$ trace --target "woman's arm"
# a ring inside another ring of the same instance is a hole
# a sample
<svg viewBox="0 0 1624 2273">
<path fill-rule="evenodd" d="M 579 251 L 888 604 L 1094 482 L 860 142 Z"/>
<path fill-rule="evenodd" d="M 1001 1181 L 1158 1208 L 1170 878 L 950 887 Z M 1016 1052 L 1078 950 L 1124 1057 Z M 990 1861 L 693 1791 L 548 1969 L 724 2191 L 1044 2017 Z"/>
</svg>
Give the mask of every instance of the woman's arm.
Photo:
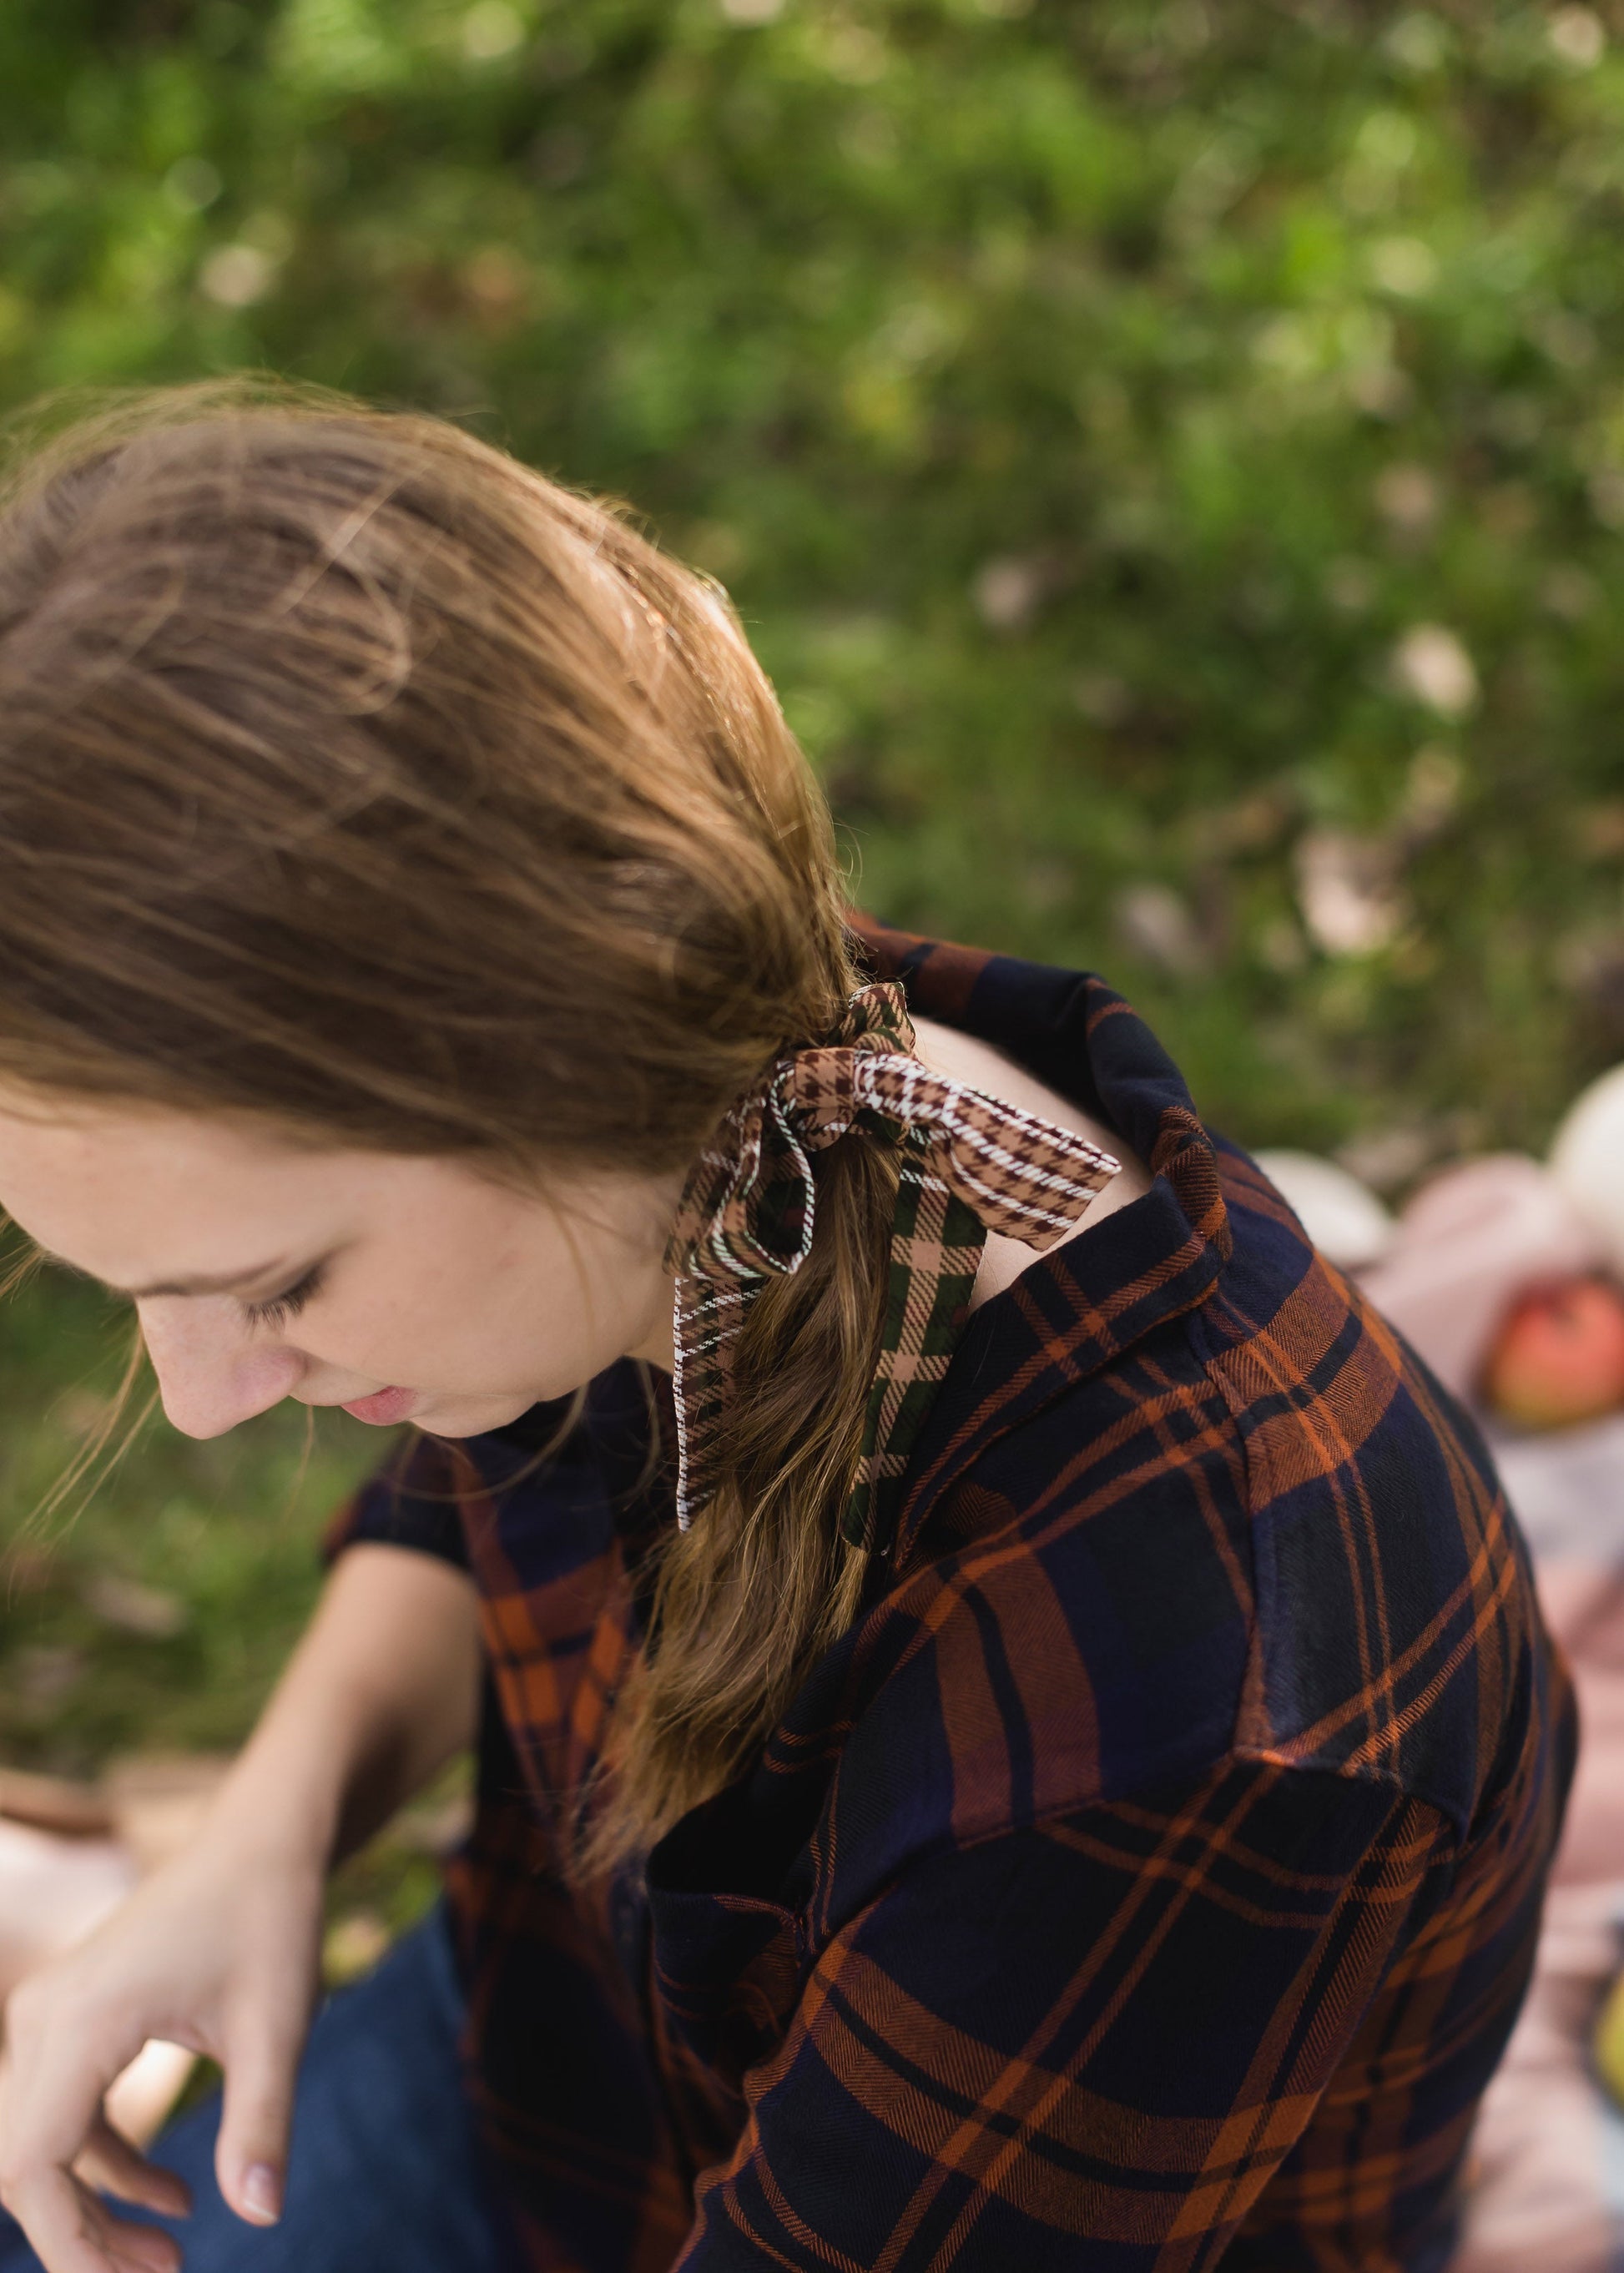
<svg viewBox="0 0 1624 2273">
<path fill-rule="evenodd" d="M 25 2228 L 48 2273 L 112 2273 L 132 2265 L 169 2273 L 178 2255 L 168 2236 L 116 2217 L 98 2188 L 170 2216 L 185 2213 L 185 2190 L 110 2131 L 101 2111 L 104 2091 L 147 2037 L 169 2037 L 211 2055 L 224 2071 L 224 2102 L 215 2162 L 223 2195 L 244 2217 L 267 2224 L 278 2216 L 296 2073 L 316 1993 L 323 1884 L 332 1861 L 358 1843 L 473 1733 L 479 1664 L 475 1594 L 467 1576 L 447 1563 L 408 1549 L 365 1542 L 345 1552 L 276 1692 L 192 1845 L 144 1882 L 95 1935 L 25 1979 L 9 2001 L 0 2084 L 0 2196 Z"/>
<path fill-rule="evenodd" d="M 450 1563 L 413 1549 L 362 1540 L 342 1553 L 311 1622 L 243 1752 L 217 1797 L 203 1835 L 261 1851 L 270 1843 L 328 1867 L 354 1850 L 474 1736 L 480 1660 L 475 1589 L 466 1574 Z"/>
</svg>

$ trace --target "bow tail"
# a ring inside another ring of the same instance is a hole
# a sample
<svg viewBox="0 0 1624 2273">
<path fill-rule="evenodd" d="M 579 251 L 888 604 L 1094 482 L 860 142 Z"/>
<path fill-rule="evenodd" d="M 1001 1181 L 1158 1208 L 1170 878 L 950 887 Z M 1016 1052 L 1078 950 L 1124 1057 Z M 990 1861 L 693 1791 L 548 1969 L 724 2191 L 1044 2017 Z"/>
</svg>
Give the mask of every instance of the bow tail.
<svg viewBox="0 0 1624 2273">
<path fill-rule="evenodd" d="M 903 1480 L 917 1434 L 936 1396 L 969 1313 L 970 1299 L 987 1234 L 980 1217 L 944 1181 L 933 1149 L 916 1141 L 902 1145 L 899 1185 L 891 1238 L 887 1301 L 856 1476 L 842 1515 L 841 1534 L 849 1543 L 883 1555 L 894 1542 Z"/>
<path fill-rule="evenodd" d="M 678 1437 L 677 1516 L 680 1529 L 685 1532 L 716 1489 L 723 1441 L 732 1401 L 734 1348 L 746 1320 L 748 1296 L 746 1283 L 683 1275 L 676 1280 L 673 1324 L 674 1366 L 673 1384 Z"/>
</svg>

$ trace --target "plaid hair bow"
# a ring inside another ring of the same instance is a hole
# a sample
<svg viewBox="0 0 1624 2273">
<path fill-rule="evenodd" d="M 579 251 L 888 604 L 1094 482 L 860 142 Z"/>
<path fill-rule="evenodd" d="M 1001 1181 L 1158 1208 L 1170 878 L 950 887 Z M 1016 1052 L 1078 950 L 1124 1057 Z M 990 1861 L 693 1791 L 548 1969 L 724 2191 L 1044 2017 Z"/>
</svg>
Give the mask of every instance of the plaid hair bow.
<svg viewBox="0 0 1624 2273">
<path fill-rule="evenodd" d="M 890 982 L 865 986 L 850 998 L 839 1040 L 778 1059 L 764 1088 L 727 1112 L 691 1171 L 665 1253 L 666 1266 L 676 1272 L 674 1386 L 679 1439 L 678 1519 L 684 1530 L 714 1493 L 721 1467 L 736 1347 L 751 1302 L 770 1276 L 795 1272 L 811 1249 L 816 1197 L 810 1155 L 855 1129 L 900 1152 L 900 1180 L 891 1231 L 889 1295 L 854 1484 L 842 1514 L 842 1534 L 853 1544 L 876 1549 L 890 1542 L 907 1457 L 962 1331 L 986 1234 L 996 1230 L 1041 1252 L 1068 1231 L 1120 1164 L 1080 1136 L 927 1069 L 919 1059 L 901 986 Z"/>
</svg>

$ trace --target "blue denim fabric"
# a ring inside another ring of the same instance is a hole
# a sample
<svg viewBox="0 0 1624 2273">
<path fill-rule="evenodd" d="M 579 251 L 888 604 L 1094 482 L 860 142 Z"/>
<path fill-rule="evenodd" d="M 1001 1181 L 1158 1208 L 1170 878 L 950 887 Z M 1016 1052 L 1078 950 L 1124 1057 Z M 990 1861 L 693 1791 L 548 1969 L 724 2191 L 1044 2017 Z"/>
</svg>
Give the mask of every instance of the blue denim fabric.
<svg viewBox="0 0 1624 2273">
<path fill-rule="evenodd" d="M 284 2215 L 274 2229 L 252 2228 L 226 2207 L 214 2181 L 213 2157 L 219 2116 L 216 2096 L 165 2132 L 153 2149 L 154 2159 L 179 2172 L 193 2187 L 195 2211 L 184 2221 L 155 2220 L 181 2240 L 187 2273 L 508 2273 L 513 2262 L 483 2169 L 456 2050 L 463 2003 L 442 1909 L 400 1942 L 372 1977 L 331 1999 L 314 2022 L 298 2083 Z M 14 2222 L 0 2211 L 0 2273 L 38 2273 L 39 2262 Z"/>
</svg>

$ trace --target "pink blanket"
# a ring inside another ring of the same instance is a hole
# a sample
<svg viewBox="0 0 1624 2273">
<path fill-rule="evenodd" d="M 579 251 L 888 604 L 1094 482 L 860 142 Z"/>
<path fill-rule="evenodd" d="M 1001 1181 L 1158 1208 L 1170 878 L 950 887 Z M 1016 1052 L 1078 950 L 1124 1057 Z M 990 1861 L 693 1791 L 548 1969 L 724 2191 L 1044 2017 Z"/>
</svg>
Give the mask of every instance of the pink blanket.
<svg viewBox="0 0 1624 2273">
<path fill-rule="evenodd" d="M 1502 2067 L 1491 2087 L 1475 2134 L 1467 2232 L 1451 2273 L 1620 2273 L 1624 2267 L 1624 2116 L 1594 2076 L 1590 2045 L 1598 2006 L 1624 1962 L 1624 1416 L 1548 1437 L 1498 1437 L 1494 1446 L 1507 1488 L 1532 1545 L 1546 1617 L 1570 1659 L 1579 1692 L 1583 1735 L 1580 1761 L 1533 1984 Z"/>
</svg>

